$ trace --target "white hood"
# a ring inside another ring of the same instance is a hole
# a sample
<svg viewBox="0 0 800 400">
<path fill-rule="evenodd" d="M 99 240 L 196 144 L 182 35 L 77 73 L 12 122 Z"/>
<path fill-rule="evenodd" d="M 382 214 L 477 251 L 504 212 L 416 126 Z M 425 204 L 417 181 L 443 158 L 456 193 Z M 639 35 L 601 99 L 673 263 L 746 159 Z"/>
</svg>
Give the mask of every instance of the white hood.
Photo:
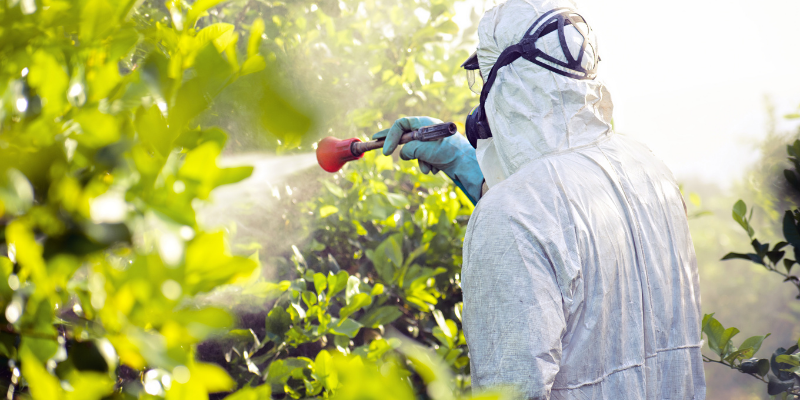
<svg viewBox="0 0 800 400">
<path fill-rule="evenodd" d="M 591 144 L 610 134 L 613 106 L 609 92 L 600 80 L 577 80 L 554 73 L 523 58 L 520 58 L 498 71 L 496 80 L 486 100 L 485 108 L 494 139 L 479 142 L 477 154 L 480 166 L 490 187 L 503 180 L 531 161 L 547 155 Z M 509 0 L 486 12 L 479 24 L 479 44 L 477 52 L 482 76 L 488 77 L 494 63 L 504 49 L 519 42 L 531 25 L 545 12 L 562 7 L 576 8 L 574 2 L 567 0 Z M 565 61 L 556 30 L 537 41 L 537 46 L 552 57 Z M 570 51 L 576 56 L 580 48 L 582 37 L 573 26 L 566 26 Z M 592 34 L 587 52 L 597 49 L 596 40 Z M 584 62 L 594 57 L 586 55 Z"/>
</svg>

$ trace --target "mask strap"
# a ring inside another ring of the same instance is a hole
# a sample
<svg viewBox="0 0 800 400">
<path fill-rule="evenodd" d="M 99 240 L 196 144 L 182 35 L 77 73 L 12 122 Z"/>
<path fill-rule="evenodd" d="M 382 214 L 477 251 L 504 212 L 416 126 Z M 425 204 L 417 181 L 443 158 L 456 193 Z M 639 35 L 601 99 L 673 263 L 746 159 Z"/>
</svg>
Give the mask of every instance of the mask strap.
<svg viewBox="0 0 800 400">
<path fill-rule="evenodd" d="M 583 17 L 568 8 L 559 8 L 548 11 L 537 19 L 531 26 L 526 34 L 520 42 L 505 49 L 497 59 L 481 90 L 480 101 L 480 113 L 485 118 L 485 102 L 496 78 L 498 70 L 522 57 L 529 61 L 558 74 L 580 80 L 587 79 L 593 79 L 597 66 L 597 61 L 595 61 L 593 70 L 587 70 L 581 66 L 585 51 L 589 41 L 588 32 L 584 33 L 576 24 L 581 23 L 588 24 Z M 567 59 L 567 63 L 556 59 L 536 48 L 535 43 L 539 38 L 553 32 L 558 29 L 561 48 Z M 567 43 L 564 28 L 570 24 L 583 36 L 583 43 L 577 59 L 572 56 Z M 554 66 L 539 60 L 539 57 L 551 63 L 568 69 L 585 75 L 580 75 L 559 69 Z M 542 23 L 551 19 L 556 19 L 549 23 Z M 565 13 L 572 13 L 573 15 L 564 16 Z M 595 48 L 595 57 L 599 58 Z M 554 18 L 551 14 L 557 14 Z"/>
<path fill-rule="evenodd" d="M 484 105 L 485 105 L 485 101 L 496 78 L 499 69 L 510 64 L 522 56 L 523 50 L 521 44 L 516 44 L 505 49 L 500 55 L 493 66 L 491 71 L 482 89 L 480 99 L 480 106 L 482 115 L 486 116 Z"/>
<path fill-rule="evenodd" d="M 578 27 L 578 23 L 588 24 L 582 16 L 567 8 L 555 9 L 545 14 L 534 23 L 520 43 L 533 47 L 528 51 L 524 52 L 523 57 L 533 63 L 558 74 L 579 80 L 594 79 L 599 58 L 596 47 L 594 51 L 596 59 L 591 70 L 584 69 L 581 64 L 589 42 L 589 31 L 585 32 Z M 535 42 L 542 37 L 558 29 L 560 47 L 567 61 L 566 63 L 547 54 L 535 47 Z M 581 47 L 577 60 L 573 57 L 568 45 L 564 29 L 571 24 L 583 38 Z M 553 13 L 558 13 L 554 16 L 549 15 Z M 546 22 L 540 24 L 541 20 Z"/>
</svg>

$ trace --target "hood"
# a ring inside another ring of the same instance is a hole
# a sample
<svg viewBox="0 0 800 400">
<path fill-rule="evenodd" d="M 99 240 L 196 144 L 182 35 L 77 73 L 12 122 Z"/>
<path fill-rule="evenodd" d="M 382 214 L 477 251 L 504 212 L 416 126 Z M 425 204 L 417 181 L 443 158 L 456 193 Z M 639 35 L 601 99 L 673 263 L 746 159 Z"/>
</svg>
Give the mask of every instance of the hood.
<svg viewBox="0 0 800 400">
<path fill-rule="evenodd" d="M 477 152 L 478 161 L 490 187 L 514 173 L 533 160 L 552 154 L 592 144 L 610 135 L 613 106 L 609 92 L 599 78 L 592 80 L 578 80 L 558 74 L 524 59 L 520 58 L 498 71 L 494 84 L 486 99 L 485 108 L 493 138 L 479 141 Z M 519 42 L 530 26 L 543 14 L 555 8 L 568 7 L 580 12 L 571 0 L 509 0 L 485 12 L 479 24 L 479 42 L 477 53 L 482 75 L 487 78 L 495 62 L 504 49 Z M 540 38 L 536 46 L 559 60 L 566 61 L 556 31 Z M 568 41 L 571 53 L 576 57 L 583 38 L 576 30 Z M 576 29 L 568 25 L 565 30 Z M 595 41 L 593 34 L 589 40 Z M 590 25 L 592 20 L 585 18 Z"/>
</svg>

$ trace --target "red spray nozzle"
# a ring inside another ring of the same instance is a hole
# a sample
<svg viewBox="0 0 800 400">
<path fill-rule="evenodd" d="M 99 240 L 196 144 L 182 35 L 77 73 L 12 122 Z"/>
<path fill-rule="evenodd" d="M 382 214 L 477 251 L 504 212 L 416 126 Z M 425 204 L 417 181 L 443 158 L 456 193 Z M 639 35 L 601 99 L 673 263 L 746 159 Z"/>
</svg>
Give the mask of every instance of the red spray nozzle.
<svg viewBox="0 0 800 400">
<path fill-rule="evenodd" d="M 384 139 L 362 143 L 359 139 L 355 138 L 341 140 L 333 137 L 326 137 L 319 142 L 316 152 L 317 159 L 319 164 L 325 171 L 333 173 L 339 171 L 346 162 L 361 158 L 365 152 L 381 148 L 384 146 Z M 420 128 L 416 130 L 403 134 L 399 140 L 399 144 L 404 144 L 413 141 L 431 141 L 440 140 L 453 135 L 457 132 L 457 128 L 455 124 L 451 122 L 446 122 Z"/>
<path fill-rule="evenodd" d="M 363 153 L 358 155 L 354 155 L 351 149 L 351 145 L 356 142 L 362 142 L 357 138 L 353 138 L 341 140 L 333 137 L 326 137 L 320 141 L 316 150 L 316 156 L 319 164 L 325 171 L 333 173 L 338 171 L 343 167 L 346 162 L 358 159 L 362 157 Z"/>
</svg>

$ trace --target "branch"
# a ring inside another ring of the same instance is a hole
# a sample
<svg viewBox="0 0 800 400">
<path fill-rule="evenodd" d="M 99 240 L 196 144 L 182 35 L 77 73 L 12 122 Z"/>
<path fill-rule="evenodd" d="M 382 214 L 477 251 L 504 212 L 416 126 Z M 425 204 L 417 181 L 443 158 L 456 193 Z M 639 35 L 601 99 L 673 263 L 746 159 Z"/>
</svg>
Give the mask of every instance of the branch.
<svg viewBox="0 0 800 400">
<path fill-rule="evenodd" d="M 784 278 L 784 282 L 789 282 L 796 286 L 796 287 L 800 292 L 800 280 L 798 280 L 796 276 L 790 275 L 786 273 L 781 272 L 776 264 L 769 261 L 769 265 L 765 265 L 767 270 L 776 273 L 780 275 Z M 797 298 L 800 299 L 800 294 Z"/>
<path fill-rule="evenodd" d="M 762 377 L 758 375 L 751 373 L 746 373 L 737 368 L 731 364 L 726 363 L 723 361 L 714 360 L 704 355 L 703 354 L 703 358 L 704 362 L 717 363 L 722 365 L 727 366 L 730 368 L 751 376 L 765 383 L 769 382 Z"/>
</svg>

